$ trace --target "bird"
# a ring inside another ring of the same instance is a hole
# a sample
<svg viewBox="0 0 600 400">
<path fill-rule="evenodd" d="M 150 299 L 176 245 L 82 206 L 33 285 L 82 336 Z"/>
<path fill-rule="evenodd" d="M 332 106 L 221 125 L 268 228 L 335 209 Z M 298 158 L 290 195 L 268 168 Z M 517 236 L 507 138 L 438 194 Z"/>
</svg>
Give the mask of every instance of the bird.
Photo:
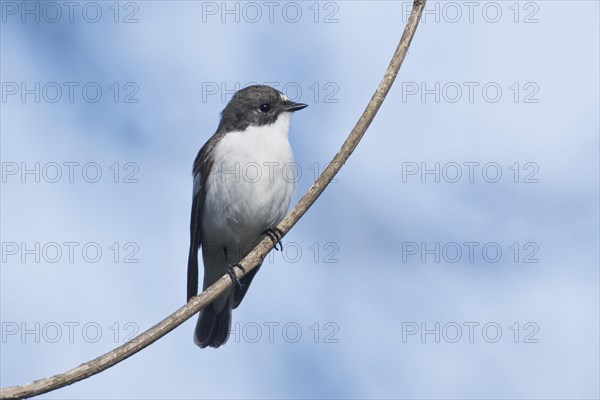
<svg viewBox="0 0 600 400">
<path fill-rule="evenodd" d="M 217 348 L 226 343 L 230 332 L 232 310 L 239 306 L 260 266 L 256 267 L 238 280 L 233 270 L 239 262 L 266 236 L 281 246 L 281 232 L 276 227 L 286 215 L 296 183 L 293 152 L 289 140 L 289 130 L 291 115 L 309 105 L 290 100 L 286 95 L 274 88 L 266 85 L 252 85 L 236 91 L 221 113 L 217 130 L 200 149 L 193 163 L 193 194 L 190 227 L 190 243 L 187 280 L 187 302 L 198 293 L 198 253 L 201 248 L 204 267 L 203 290 L 227 273 L 233 281 L 233 285 L 200 312 L 194 333 L 194 343 L 201 348 L 210 347 Z"/>
</svg>

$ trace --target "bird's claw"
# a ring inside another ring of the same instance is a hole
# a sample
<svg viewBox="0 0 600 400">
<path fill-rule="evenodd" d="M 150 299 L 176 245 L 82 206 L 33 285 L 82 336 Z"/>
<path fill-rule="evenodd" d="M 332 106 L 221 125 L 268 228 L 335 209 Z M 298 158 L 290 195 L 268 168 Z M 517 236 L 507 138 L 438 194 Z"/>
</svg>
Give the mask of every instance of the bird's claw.
<svg viewBox="0 0 600 400">
<path fill-rule="evenodd" d="M 243 285 L 237 277 L 234 270 L 236 266 L 237 267 L 245 273 L 246 272 L 244 268 L 238 263 L 239 264 L 235 264 L 232 266 L 228 267 L 227 272 L 228 275 L 231 279 L 234 285 L 235 285 L 241 290 L 243 289 Z"/>
<path fill-rule="evenodd" d="M 274 245 L 274 249 L 277 251 L 279 245 L 279 250 L 283 251 L 283 246 L 281 240 L 283 236 L 283 231 L 276 227 L 271 227 L 269 228 L 262 233 L 270 238 Z"/>
</svg>

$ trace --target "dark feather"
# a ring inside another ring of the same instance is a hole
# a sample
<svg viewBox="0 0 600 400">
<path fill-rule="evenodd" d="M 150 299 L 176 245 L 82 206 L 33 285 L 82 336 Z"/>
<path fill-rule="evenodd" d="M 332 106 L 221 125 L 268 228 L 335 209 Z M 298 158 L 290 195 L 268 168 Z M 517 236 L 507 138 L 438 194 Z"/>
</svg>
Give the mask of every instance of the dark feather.
<svg viewBox="0 0 600 400">
<path fill-rule="evenodd" d="M 198 252 L 203 240 L 201 232 L 202 219 L 206 189 L 206 182 L 211 169 L 213 165 L 213 161 L 210 154 L 214 146 L 216 134 L 214 135 L 200 150 L 194 162 L 193 171 L 195 185 L 191 212 L 190 231 L 190 246 L 188 260 L 187 287 L 187 301 L 198 294 Z M 199 188 L 195 187 L 197 183 L 201 186 Z M 200 179 L 195 178 L 199 175 Z"/>
<path fill-rule="evenodd" d="M 194 341 L 199 347 L 204 348 L 208 346 L 215 348 L 217 348 L 226 342 L 229 336 L 231 320 L 231 307 L 227 304 L 220 312 L 216 312 L 212 304 L 202 311 L 195 328 Z"/>
<path fill-rule="evenodd" d="M 242 289 L 236 286 L 235 288 L 233 300 L 233 309 L 237 308 L 245 296 L 247 292 L 254 277 L 260 268 L 260 265 L 249 272 L 240 279 L 240 283 L 242 284 Z"/>
</svg>

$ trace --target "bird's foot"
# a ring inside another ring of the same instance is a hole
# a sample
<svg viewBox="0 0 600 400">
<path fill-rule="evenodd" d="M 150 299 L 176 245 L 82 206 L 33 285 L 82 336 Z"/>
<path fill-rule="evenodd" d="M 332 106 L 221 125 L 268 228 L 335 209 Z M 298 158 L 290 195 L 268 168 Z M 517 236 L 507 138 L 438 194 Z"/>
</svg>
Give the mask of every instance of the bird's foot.
<svg viewBox="0 0 600 400">
<path fill-rule="evenodd" d="M 276 227 L 271 227 L 269 228 L 263 232 L 263 234 L 269 237 L 273 243 L 274 244 L 274 248 L 277 252 L 278 249 L 278 245 L 281 251 L 283 250 L 283 246 L 281 240 L 283 236 L 283 231 Z"/>
<path fill-rule="evenodd" d="M 234 270 L 236 266 L 237 267 L 245 273 L 245 269 L 241 266 L 242 265 L 238 263 L 227 268 L 227 273 L 231 279 L 234 285 L 238 287 L 241 291 L 242 290 L 244 285 L 243 285 L 237 277 Z"/>
</svg>

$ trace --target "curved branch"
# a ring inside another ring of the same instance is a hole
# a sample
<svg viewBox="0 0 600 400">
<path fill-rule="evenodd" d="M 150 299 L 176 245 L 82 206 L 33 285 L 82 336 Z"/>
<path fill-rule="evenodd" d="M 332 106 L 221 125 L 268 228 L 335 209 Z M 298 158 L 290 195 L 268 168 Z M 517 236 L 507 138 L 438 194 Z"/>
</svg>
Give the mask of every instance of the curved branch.
<svg viewBox="0 0 600 400">
<path fill-rule="evenodd" d="M 42 394 L 74 383 L 96 374 L 133 355 L 161 338 L 208 305 L 232 284 L 228 275 L 224 275 L 218 281 L 163 320 L 130 341 L 99 357 L 63 373 L 31 382 L 25 385 L 1 388 L 0 399 L 20 399 Z M 411 14 L 395 53 L 381 82 L 360 118 L 339 151 L 328 166 L 287 217 L 277 226 L 285 235 L 291 229 L 312 205 L 332 180 L 352 153 L 365 133 L 390 89 L 408 50 L 423 11 L 426 0 L 414 0 Z M 266 237 L 240 262 L 247 273 L 262 263 L 268 252 L 272 250 L 274 244 Z M 245 274 L 236 268 L 236 273 L 239 279 Z"/>
</svg>

